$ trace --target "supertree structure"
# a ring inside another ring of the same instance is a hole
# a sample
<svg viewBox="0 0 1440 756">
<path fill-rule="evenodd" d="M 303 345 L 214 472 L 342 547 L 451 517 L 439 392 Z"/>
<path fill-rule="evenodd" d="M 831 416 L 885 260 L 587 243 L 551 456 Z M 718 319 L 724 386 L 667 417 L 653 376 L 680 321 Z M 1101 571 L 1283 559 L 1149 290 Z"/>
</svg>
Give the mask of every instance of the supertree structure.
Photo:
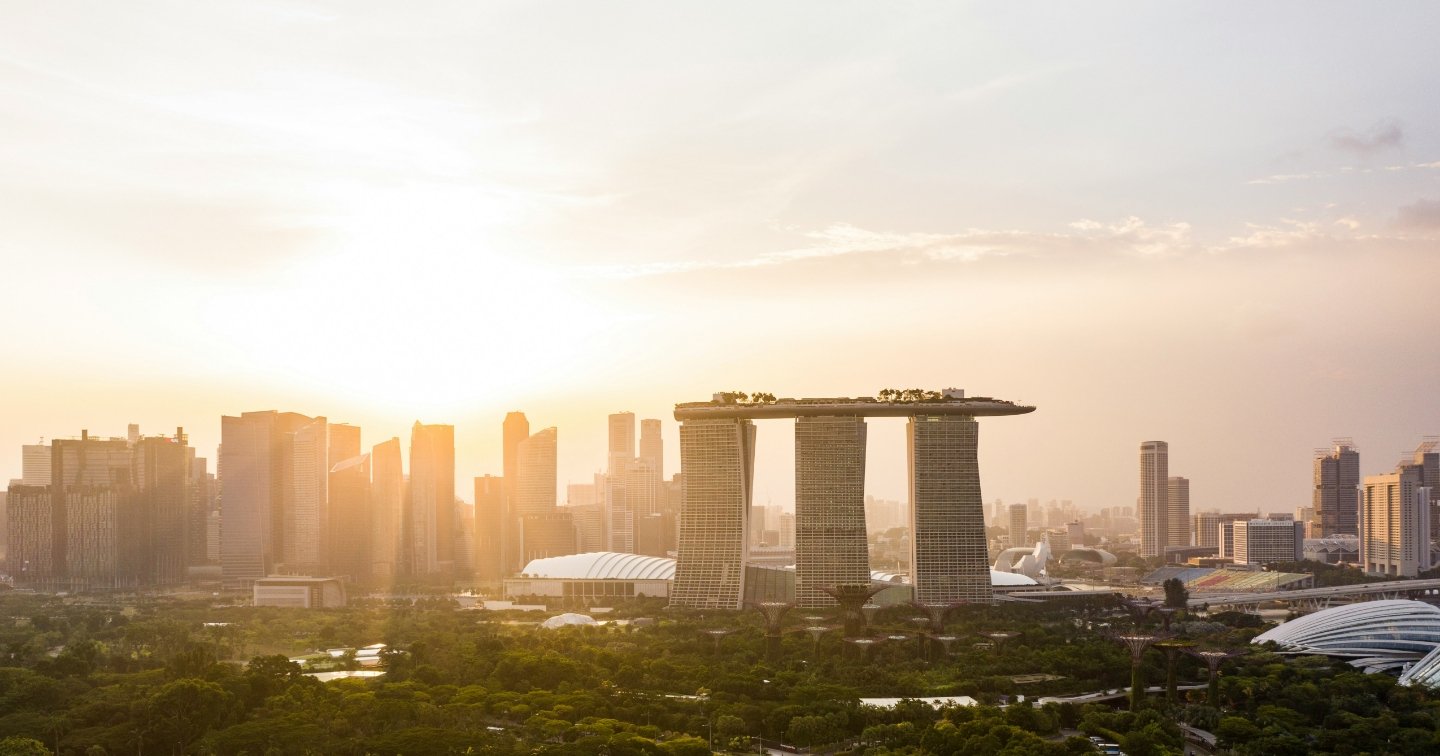
<svg viewBox="0 0 1440 756">
<path fill-rule="evenodd" d="M 727 636 L 735 632 L 733 629 L 706 629 L 701 632 L 712 639 L 714 644 L 713 651 L 716 656 L 719 656 L 721 642 Z"/>
<path fill-rule="evenodd" d="M 1167 666 L 1166 689 L 1167 700 L 1172 704 L 1177 702 L 1178 698 L 1177 673 L 1175 663 L 1178 655 L 1196 644 L 1192 641 L 1173 638 L 1156 642 L 1154 645 L 1165 653 Z"/>
<path fill-rule="evenodd" d="M 1203 650 L 1188 649 L 1184 652 L 1202 661 L 1207 665 L 1208 676 L 1207 703 L 1212 707 L 1219 707 L 1219 689 L 1218 684 L 1220 667 L 1223 662 L 1231 658 L 1243 655 L 1243 651 L 1233 650 L 1201 649 Z"/>
<path fill-rule="evenodd" d="M 1140 631 L 1114 633 L 1109 635 L 1110 639 L 1126 647 L 1129 651 L 1131 656 L 1132 670 L 1131 693 L 1130 699 L 1132 712 L 1139 709 L 1144 695 L 1144 683 L 1141 663 L 1146 651 L 1158 641 L 1164 640 L 1168 637 L 1162 634 Z"/>
<path fill-rule="evenodd" d="M 878 586 L 868 583 L 853 583 L 826 586 L 821 589 L 835 599 L 840 608 L 846 637 L 862 636 L 868 626 L 870 617 L 865 614 L 869 599 L 887 586 Z"/>
<path fill-rule="evenodd" d="M 1008 641 L 1020 636 L 1022 633 L 1015 631 L 992 631 L 990 632 L 981 633 L 982 636 L 988 638 L 994 646 L 997 653 L 1001 651 Z"/>
<path fill-rule="evenodd" d="M 833 628 L 826 626 L 812 625 L 805 628 L 805 631 L 812 637 L 812 652 L 811 657 L 813 661 L 818 656 L 818 645 L 823 635 L 833 630 Z"/>
<path fill-rule="evenodd" d="M 862 650 L 862 655 L 865 662 L 869 663 L 874 648 L 884 641 L 884 638 L 859 637 L 846 637 L 845 641 Z"/>
<path fill-rule="evenodd" d="M 766 655 L 772 661 L 776 660 L 781 656 L 783 620 L 786 614 L 794 605 L 788 602 L 758 602 L 750 604 L 763 616 L 765 623 Z"/>
</svg>

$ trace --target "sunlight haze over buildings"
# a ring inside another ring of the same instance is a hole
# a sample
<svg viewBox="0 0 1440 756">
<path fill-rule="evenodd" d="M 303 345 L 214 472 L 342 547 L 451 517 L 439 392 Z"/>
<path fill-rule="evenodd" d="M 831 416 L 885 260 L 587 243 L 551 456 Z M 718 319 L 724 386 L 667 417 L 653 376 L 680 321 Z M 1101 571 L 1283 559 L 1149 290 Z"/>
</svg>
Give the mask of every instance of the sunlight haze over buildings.
<svg viewBox="0 0 1440 756">
<path fill-rule="evenodd" d="M 247 465 L 261 452 L 248 412 L 271 409 L 353 422 L 372 441 L 411 437 L 416 420 L 453 426 L 455 492 L 470 497 L 476 476 L 503 474 L 500 420 L 515 409 L 559 430 L 554 486 L 590 483 L 609 450 L 608 411 L 658 419 L 672 469 L 681 452 L 674 403 L 730 389 L 798 396 L 866 396 L 887 385 L 961 386 L 1045 409 L 986 427 L 979 454 L 988 498 L 1069 498 L 1084 509 L 1135 505 L 1135 444 L 1158 437 L 1184 451 L 1184 476 L 1197 482 L 1193 511 L 1305 507 L 1316 445 L 1339 434 L 1386 456 L 1436 428 L 1440 259 L 1439 6 L 1424 3 L 1227 5 L 1223 15 L 1204 4 L 925 5 L 900 14 L 881 4 L 383 4 L 379 3 L 12 4 L 0 31 L 0 257 L 7 285 L 1 301 L 0 451 L 77 428 L 184 427 L 200 456 Z M 869 421 L 864 491 L 886 500 L 908 498 L 903 420 Z M 795 491 L 792 430 L 758 427 L 754 501 L 790 505 Z M 241 571 L 308 554 L 263 551 L 261 519 L 232 534 L 258 549 Z M 0 481 L 29 476 L 18 453 L 0 453 Z M 217 453 L 224 415 L 246 447 Z M 371 461 L 393 480 L 393 455 Z"/>
</svg>

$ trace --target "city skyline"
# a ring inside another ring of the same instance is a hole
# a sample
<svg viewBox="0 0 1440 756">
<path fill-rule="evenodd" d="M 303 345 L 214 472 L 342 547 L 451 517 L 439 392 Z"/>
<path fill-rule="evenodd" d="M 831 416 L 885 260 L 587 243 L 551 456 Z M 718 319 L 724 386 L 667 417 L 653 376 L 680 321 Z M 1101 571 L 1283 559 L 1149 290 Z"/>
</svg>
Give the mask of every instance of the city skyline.
<svg viewBox="0 0 1440 756">
<path fill-rule="evenodd" d="M 1440 21 L 1434 5 L 1264 5 L 1227 18 L 1199 7 L 1108 4 L 1048 9 L 1043 25 L 1022 7 L 935 7 L 909 14 L 805 4 L 768 10 L 765 26 L 734 10 L 457 7 L 435 14 L 302 4 L 12 9 L 0 31 L 0 84 L 14 95 L 0 130 L 0 257 L 14 286 L 0 303 L 0 339 L 17 358 L 0 379 L 0 450 L 78 429 L 193 427 L 195 447 L 213 458 L 220 416 L 255 408 L 294 409 L 404 438 L 417 418 L 457 426 L 457 473 L 498 473 L 494 419 L 517 407 L 563 430 L 558 479 L 584 483 L 605 453 L 604 411 L 663 418 L 674 400 L 731 388 L 786 394 L 867 394 L 893 381 L 996 392 L 1053 410 L 994 430 L 981 453 L 989 490 L 1008 499 L 1069 498 L 1090 508 L 1131 502 L 1129 451 L 1139 439 L 1164 438 L 1185 452 L 1197 507 L 1242 508 L 1257 498 L 1291 507 L 1312 464 L 1308 450 L 1345 435 L 1377 463 L 1435 431 L 1440 350 L 1414 348 L 1440 321 L 1430 289 L 1440 270 L 1440 103 L 1425 96 L 1440 55 L 1426 31 Z M 899 499 L 905 480 L 899 423 L 872 423 L 867 492 Z M 763 428 L 755 500 L 790 502 L 792 441 Z M 6 454 L 0 478 L 19 476 Z"/>
</svg>

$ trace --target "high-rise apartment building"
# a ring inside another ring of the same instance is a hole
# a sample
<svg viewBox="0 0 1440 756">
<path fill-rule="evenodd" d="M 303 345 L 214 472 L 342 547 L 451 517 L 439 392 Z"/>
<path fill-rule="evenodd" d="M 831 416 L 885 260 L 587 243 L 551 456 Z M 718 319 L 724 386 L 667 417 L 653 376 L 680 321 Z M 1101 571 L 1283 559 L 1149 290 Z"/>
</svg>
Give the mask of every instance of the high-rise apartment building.
<svg viewBox="0 0 1440 756">
<path fill-rule="evenodd" d="M 1369 574 L 1394 577 L 1415 577 L 1417 573 L 1431 568 L 1431 508 L 1435 490 L 1425 485 L 1425 469 L 1423 464 L 1401 464 L 1392 473 L 1364 477 L 1360 518 L 1360 565 Z"/>
<path fill-rule="evenodd" d="M 1303 560 L 1305 523 L 1292 520 L 1249 519 L 1233 522 L 1233 561 L 1238 563 L 1262 565 L 1280 562 L 1294 562 Z"/>
<path fill-rule="evenodd" d="M 371 519 L 370 573 L 382 586 L 391 583 L 403 568 L 406 504 L 402 441 L 397 436 L 374 446 L 370 455 L 371 492 L 370 497 Z"/>
<path fill-rule="evenodd" d="M 1327 537 L 1335 535 L 1358 535 L 1359 492 L 1360 478 L 1358 453 L 1347 440 L 1339 440 L 1331 449 L 1317 451 L 1313 466 L 1313 516 L 1318 524 L 1319 533 L 1314 537 Z"/>
<path fill-rule="evenodd" d="M 1187 477 L 1169 476 L 1167 490 L 1168 513 L 1167 518 L 1169 531 L 1168 545 L 1184 547 L 1192 545 L 1193 537 L 1191 532 L 1190 505 L 1190 482 Z"/>
<path fill-rule="evenodd" d="M 1168 462 L 1168 444 L 1163 441 L 1145 441 L 1140 446 L 1140 460 L 1138 514 L 1140 529 L 1140 555 L 1145 557 L 1164 556 L 1170 538 L 1168 493 L 1169 489 Z"/>
<path fill-rule="evenodd" d="M 182 584 L 189 562 L 190 505 L 194 497 L 190 469 L 193 450 L 188 448 L 182 428 L 172 437 L 140 437 L 135 426 L 126 438 L 97 438 L 83 430 L 79 439 L 55 439 L 50 444 L 49 482 L 29 487 L 16 480 L 8 495 L 7 557 L 11 574 L 21 584 L 42 585 L 59 590 L 127 590 Z M 30 477 L 36 476 L 40 467 L 34 449 L 28 450 Z"/>
<path fill-rule="evenodd" d="M 417 422 L 412 427 L 410 454 L 409 503 L 409 570 L 412 575 L 450 575 L 454 571 L 455 513 L 455 496 L 454 427 L 450 425 L 427 425 Z"/>
<path fill-rule="evenodd" d="M 865 418 L 857 416 L 798 417 L 795 423 L 795 506 L 796 524 L 795 556 L 796 574 L 795 601 L 798 606 L 807 608 L 835 605 L 835 600 L 823 590 L 829 586 L 869 583 L 869 569 L 864 488 L 867 427 Z"/>
<path fill-rule="evenodd" d="M 1022 548 L 1030 545 L 1028 541 L 1028 505 L 1018 503 L 1010 505 L 1007 531 L 1008 535 L 1007 540 L 1010 548 Z"/>
<path fill-rule="evenodd" d="M 978 464 L 978 423 L 972 415 L 914 415 L 908 423 L 907 441 L 911 510 L 911 581 L 917 603 L 990 602 L 992 595 Z"/>
</svg>

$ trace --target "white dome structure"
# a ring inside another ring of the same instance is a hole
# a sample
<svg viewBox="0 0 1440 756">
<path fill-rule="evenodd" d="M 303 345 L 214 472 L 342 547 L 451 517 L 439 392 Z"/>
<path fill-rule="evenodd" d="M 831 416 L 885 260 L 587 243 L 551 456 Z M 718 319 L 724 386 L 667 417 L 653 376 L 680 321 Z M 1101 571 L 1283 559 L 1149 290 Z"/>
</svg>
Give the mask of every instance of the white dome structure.
<svg viewBox="0 0 1440 756">
<path fill-rule="evenodd" d="M 570 626 L 593 626 L 599 623 L 590 616 L 576 613 L 566 613 L 547 618 L 540 626 L 546 629 L 555 629 Z"/>
<path fill-rule="evenodd" d="M 1415 600 L 1382 600 L 1363 602 L 1327 609 L 1287 622 L 1255 637 L 1251 643 L 1274 642 L 1288 653 L 1324 655 L 1349 659 L 1351 664 L 1368 672 L 1398 670 L 1430 653 L 1440 645 L 1440 608 Z"/>
<path fill-rule="evenodd" d="M 586 553 L 530 560 L 521 571 L 521 576 L 533 578 L 566 579 L 637 580 L 673 580 L 675 569 L 675 560 L 663 557 L 611 552 L 591 552 Z"/>
</svg>

